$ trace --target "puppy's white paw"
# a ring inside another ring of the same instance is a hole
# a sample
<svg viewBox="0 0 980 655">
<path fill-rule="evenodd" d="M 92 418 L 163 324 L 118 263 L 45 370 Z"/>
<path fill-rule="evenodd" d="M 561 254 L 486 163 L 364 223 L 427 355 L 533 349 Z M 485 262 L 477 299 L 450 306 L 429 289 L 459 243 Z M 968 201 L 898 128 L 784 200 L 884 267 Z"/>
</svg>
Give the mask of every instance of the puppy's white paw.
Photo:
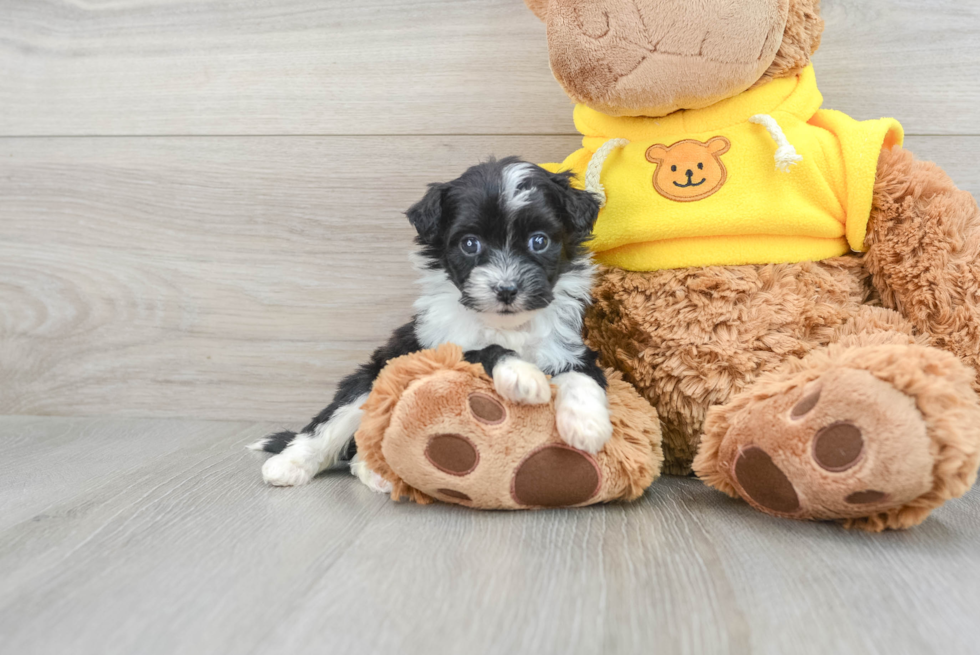
<svg viewBox="0 0 980 655">
<path fill-rule="evenodd" d="M 262 467 L 263 478 L 266 483 L 275 486 L 297 486 L 306 484 L 313 478 L 317 471 L 313 468 L 295 459 L 288 454 L 284 453 L 272 457 L 265 461 Z"/>
<path fill-rule="evenodd" d="M 596 454 L 602 449 L 612 436 L 612 427 L 608 414 L 608 409 L 596 406 L 589 411 L 585 408 L 569 404 L 557 407 L 556 420 L 559 433 L 562 438 L 568 445 L 591 454 Z"/>
<path fill-rule="evenodd" d="M 551 401 L 551 388 L 547 377 L 533 364 L 524 361 L 516 357 L 507 357 L 496 364 L 493 369 L 493 378 L 495 390 L 504 398 L 513 402 L 528 404 L 543 404 Z"/>
<path fill-rule="evenodd" d="M 369 468 L 366 463 L 355 457 L 350 464 L 351 473 L 357 477 L 362 483 L 374 492 L 386 494 L 390 494 L 392 490 L 392 484 L 381 476 Z"/>
<path fill-rule="evenodd" d="M 556 402 L 556 423 L 561 438 L 572 447 L 593 454 L 599 452 L 611 438 L 613 429 L 610 420 L 608 402 L 605 392 L 594 380 L 580 373 L 566 373 L 554 378 L 558 391 Z"/>
</svg>

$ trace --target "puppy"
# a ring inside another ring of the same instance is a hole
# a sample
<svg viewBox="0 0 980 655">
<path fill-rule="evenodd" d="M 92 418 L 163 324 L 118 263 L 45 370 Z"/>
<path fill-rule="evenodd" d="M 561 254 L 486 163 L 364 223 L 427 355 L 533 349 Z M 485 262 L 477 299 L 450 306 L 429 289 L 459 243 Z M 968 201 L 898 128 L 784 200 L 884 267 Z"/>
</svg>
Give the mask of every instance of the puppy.
<svg viewBox="0 0 980 655">
<path fill-rule="evenodd" d="M 571 187 L 571 173 L 554 174 L 514 157 L 475 165 L 454 181 L 431 185 L 424 198 L 406 212 L 417 233 L 416 267 L 420 272 L 421 295 L 415 303 L 415 319 L 395 331 L 388 343 L 375 351 L 368 362 L 342 381 L 332 402 L 299 433 L 279 432 L 249 447 L 275 454 L 261 467 L 266 483 L 282 486 L 300 485 L 339 461 L 350 461 L 353 473 L 378 492 L 390 490 L 384 481 L 357 461 L 353 438 L 374 381 L 389 359 L 452 342 L 462 347 L 469 362 L 482 364 L 500 396 L 517 403 L 542 404 L 552 399 L 547 373 L 557 388 L 556 419 L 559 435 L 571 446 L 592 453 L 599 451 L 612 435 L 604 379 L 595 354 L 584 345 L 581 335 L 584 310 L 589 302 L 594 266 L 584 247 L 600 209 L 594 195 Z"/>
</svg>

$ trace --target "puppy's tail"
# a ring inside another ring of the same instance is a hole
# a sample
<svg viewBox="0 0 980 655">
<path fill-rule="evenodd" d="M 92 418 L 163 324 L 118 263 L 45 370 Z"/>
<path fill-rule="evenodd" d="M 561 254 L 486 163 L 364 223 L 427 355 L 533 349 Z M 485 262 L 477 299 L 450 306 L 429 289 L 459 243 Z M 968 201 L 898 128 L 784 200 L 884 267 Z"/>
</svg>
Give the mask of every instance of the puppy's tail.
<svg viewBox="0 0 980 655">
<path fill-rule="evenodd" d="M 277 433 L 271 434 L 256 442 L 247 446 L 250 450 L 261 451 L 276 454 L 281 453 L 296 437 L 297 433 L 290 431 L 283 431 Z"/>
</svg>

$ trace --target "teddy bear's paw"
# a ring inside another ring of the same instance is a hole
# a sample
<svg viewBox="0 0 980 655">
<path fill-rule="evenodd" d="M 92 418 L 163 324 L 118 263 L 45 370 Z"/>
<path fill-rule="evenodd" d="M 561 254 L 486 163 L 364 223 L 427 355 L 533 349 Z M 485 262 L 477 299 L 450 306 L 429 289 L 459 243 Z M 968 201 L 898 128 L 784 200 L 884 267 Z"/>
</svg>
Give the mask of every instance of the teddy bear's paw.
<svg viewBox="0 0 980 655">
<path fill-rule="evenodd" d="M 843 368 L 831 370 L 802 388 L 750 403 L 735 416 L 719 450 L 718 467 L 742 497 L 759 510 L 779 516 L 812 519 L 840 519 L 864 517 L 909 503 L 931 489 L 934 460 L 926 424 L 913 399 L 865 370 Z"/>
<path fill-rule="evenodd" d="M 382 449 L 386 463 L 405 483 L 443 502 L 490 509 L 516 509 L 575 506 L 596 502 L 602 497 L 604 476 L 601 455 L 592 455 L 564 444 L 556 426 L 555 405 L 550 402 L 535 404 L 509 400 L 496 393 L 489 380 L 462 373 L 443 372 L 415 385 L 404 393 L 386 431 Z"/>
<path fill-rule="evenodd" d="M 613 429 L 610 419 L 608 402 L 605 390 L 591 378 L 581 373 L 572 372 L 556 376 L 553 381 L 557 387 L 556 406 L 556 422 L 558 431 L 564 442 L 577 449 L 593 454 L 598 453 L 612 437 Z"/>
<path fill-rule="evenodd" d="M 538 367 L 531 363 L 522 360 L 516 357 L 508 357 L 497 363 L 493 370 L 493 378 L 495 390 L 504 398 L 512 402 L 534 405 L 544 404 L 551 400 L 551 389 L 548 379 Z"/>
</svg>

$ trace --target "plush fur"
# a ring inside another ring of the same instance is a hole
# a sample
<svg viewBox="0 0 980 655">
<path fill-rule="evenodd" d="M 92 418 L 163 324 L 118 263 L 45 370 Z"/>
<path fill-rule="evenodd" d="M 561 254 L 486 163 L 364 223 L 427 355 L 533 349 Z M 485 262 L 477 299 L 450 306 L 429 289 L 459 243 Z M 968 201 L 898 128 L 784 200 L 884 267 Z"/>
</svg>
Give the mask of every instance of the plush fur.
<svg viewBox="0 0 980 655">
<path fill-rule="evenodd" d="M 869 247 L 864 263 L 884 306 L 898 311 L 908 318 L 919 333 L 929 335 L 933 345 L 954 353 L 975 370 L 980 370 L 980 210 L 971 194 L 957 188 L 945 172 L 934 163 L 917 161 L 909 151 L 898 148 L 882 153 L 866 243 Z M 976 379 L 974 388 L 980 391 L 980 378 Z"/>
<path fill-rule="evenodd" d="M 586 315 L 587 342 L 600 353 L 602 361 L 620 371 L 658 411 L 663 425 L 666 473 L 688 474 L 709 407 L 727 402 L 732 396 L 750 387 L 759 375 L 779 368 L 787 358 L 798 358 L 832 342 L 836 334 L 874 294 L 859 259 L 850 257 L 812 263 L 668 270 L 640 274 L 617 269 L 602 269 L 594 289 L 595 302 Z"/>
</svg>

